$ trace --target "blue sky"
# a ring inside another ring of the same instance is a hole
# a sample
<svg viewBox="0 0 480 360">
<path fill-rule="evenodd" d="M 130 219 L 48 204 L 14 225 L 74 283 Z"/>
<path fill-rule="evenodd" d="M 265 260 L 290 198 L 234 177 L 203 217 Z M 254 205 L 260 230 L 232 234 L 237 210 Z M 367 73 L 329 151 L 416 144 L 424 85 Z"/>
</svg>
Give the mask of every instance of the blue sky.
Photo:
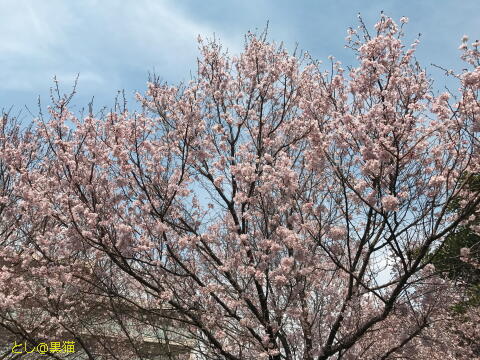
<svg viewBox="0 0 480 360">
<path fill-rule="evenodd" d="M 215 34 L 232 53 L 238 53 L 242 48 L 244 35 L 248 30 L 263 29 L 269 20 L 270 40 L 285 41 L 287 49 L 293 49 L 298 42 L 300 49 L 307 50 L 317 59 L 326 60 L 329 55 L 335 56 L 345 64 L 355 64 L 354 54 L 343 47 L 348 26 L 357 26 L 357 12 L 361 13 L 368 26 L 372 27 L 378 18 L 381 10 L 396 20 L 406 15 L 410 20 L 406 29 L 407 39 L 412 40 L 419 33 L 423 33 L 417 56 L 423 67 L 432 63 L 459 70 L 463 67 L 457 49 L 464 34 L 469 35 L 471 40 L 480 39 L 480 0 L 456 1 L 436 0 L 368 1 L 364 0 L 296 1 L 275 0 L 235 1 L 204 0 L 200 1 L 108 0 L 0 0 L 0 108 L 7 109 L 13 105 L 12 115 L 27 105 L 34 113 L 39 94 L 45 107 L 49 103 L 49 88 L 53 85 L 52 78 L 56 75 L 63 91 L 69 91 L 78 72 L 80 76 L 75 103 L 77 110 L 95 96 L 95 107 L 111 107 L 118 90 L 124 89 L 130 101 L 135 91 L 143 92 L 149 72 L 153 71 L 172 84 L 190 77 L 190 71 L 195 71 L 195 61 L 198 54 L 196 39 L 198 35 L 209 37 Z M 437 79 L 437 88 L 441 90 L 445 84 L 440 71 L 431 67 L 429 72 Z M 29 114 L 23 110 L 21 118 L 30 118 Z"/>
</svg>

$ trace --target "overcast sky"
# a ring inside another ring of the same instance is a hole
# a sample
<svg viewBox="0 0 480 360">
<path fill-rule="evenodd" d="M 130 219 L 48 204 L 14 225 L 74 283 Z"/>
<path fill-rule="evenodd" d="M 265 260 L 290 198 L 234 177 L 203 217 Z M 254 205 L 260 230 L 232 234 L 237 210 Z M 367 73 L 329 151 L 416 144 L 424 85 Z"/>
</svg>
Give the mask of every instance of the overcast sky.
<svg viewBox="0 0 480 360">
<path fill-rule="evenodd" d="M 284 41 L 288 49 L 293 50 L 296 43 L 319 60 L 326 60 L 329 55 L 335 56 L 345 64 L 355 64 L 354 54 L 343 47 L 348 26 L 358 26 L 357 13 L 361 13 L 368 26 L 372 27 L 382 10 L 397 21 L 404 15 L 411 19 L 406 29 L 408 41 L 412 40 L 418 33 L 422 34 L 417 56 L 423 66 L 428 66 L 432 63 L 460 70 L 464 67 L 458 57 L 461 37 L 466 34 L 473 40 L 480 38 L 480 1 L 412 0 L 363 0 L 293 1 L 275 0 L 237 1 L 203 0 L 199 1 L 125 0 L 0 0 L 0 109 L 7 109 L 14 105 L 14 113 L 27 106 L 36 112 L 35 105 L 39 94 L 43 105 L 48 105 L 48 96 L 54 74 L 59 79 L 61 88 L 66 92 L 71 88 L 76 74 L 80 73 L 77 97 L 74 102 L 78 108 L 95 96 L 95 107 L 112 106 L 117 90 L 124 89 L 129 100 L 135 91 L 143 92 L 149 72 L 154 72 L 172 84 L 190 77 L 190 71 L 195 71 L 195 61 L 198 54 L 196 39 L 198 35 L 220 38 L 231 53 L 237 53 L 242 49 L 244 35 L 248 30 L 263 29 L 268 21 L 270 40 Z M 437 86 L 441 90 L 444 84 L 439 70 L 431 68 L 430 73 L 439 80 Z"/>
</svg>

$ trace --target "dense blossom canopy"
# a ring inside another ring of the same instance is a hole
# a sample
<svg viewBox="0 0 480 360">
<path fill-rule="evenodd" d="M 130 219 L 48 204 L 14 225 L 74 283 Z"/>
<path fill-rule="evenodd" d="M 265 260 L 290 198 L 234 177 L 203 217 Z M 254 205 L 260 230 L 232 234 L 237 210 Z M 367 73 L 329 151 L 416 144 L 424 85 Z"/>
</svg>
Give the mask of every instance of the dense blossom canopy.
<svg viewBox="0 0 480 360">
<path fill-rule="evenodd" d="M 371 35 L 364 26 L 349 30 L 348 45 L 358 57 L 358 66 L 346 69 L 333 58 L 327 68 L 306 55 L 291 55 L 282 47 L 268 42 L 265 35 L 247 34 L 244 51 L 237 57 L 229 57 L 217 41 L 199 42 L 201 54 L 195 79 L 175 88 L 152 78 L 145 95 L 137 95 L 145 111 L 136 114 L 120 107 L 107 114 L 79 116 L 68 110 L 68 98 L 61 97 L 27 130 L 4 117 L 0 135 L 0 323 L 9 336 L 35 344 L 44 339 L 75 338 L 91 360 L 99 353 L 126 359 L 145 356 L 140 344 L 146 332 L 182 343 L 196 353 L 199 359 L 471 359 L 477 355 L 479 308 L 472 308 L 460 318 L 449 307 L 462 296 L 453 282 L 438 275 L 434 266 L 425 261 L 426 255 L 441 249 L 445 237 L 459 226 L 474 222 L 479 214 L 480 192 L 467 189 L 465 175 L 480 173 L 479 130 L 480 55 L 477 42 L 470 46 L 465 38 L 461 50 L 469 69 L 458 75 L 459 93 L 434 93 L 428 73 L 413 58 L 418 41 L 409 46 L 402 44 L 404 17 L 400 25 L 383 15 Z M 461 211 L 448 211 L 453 199 L 461 198 Z M 100 319 L 117 324 L 114 337 Z M 468 248 L 461 255 L 467 260 Z M 480 233 L 478 224 L 471 229 Z"/>
</svg>

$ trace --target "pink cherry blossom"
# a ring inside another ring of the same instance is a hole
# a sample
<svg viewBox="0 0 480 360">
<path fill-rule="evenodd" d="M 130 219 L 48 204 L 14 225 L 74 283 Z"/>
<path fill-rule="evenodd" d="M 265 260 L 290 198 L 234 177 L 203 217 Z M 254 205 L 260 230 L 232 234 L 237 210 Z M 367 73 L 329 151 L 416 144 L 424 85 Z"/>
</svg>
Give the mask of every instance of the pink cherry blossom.
<svg viewBox="0 0 480 360">
<path fill-rule="evenodd" d="M 355 51 L 355 64 L 343 65 L 332 57 L 327 67 L 315 62 L 308 54 L 292 55 L 281 45 L 267 41 L 266 35 L 247 34 L 243 52 L 231 57 L 218 41 L 199 40 L 198 67 L 190 82 L 175 87 L 151 78 L 145 93 L 136 95 L 143 109 L 135 114 L 123 108 L 82 117 L 69 108 L 69 96 L 53 101 L 47 113 L 26 128 L 5 114 L 0 123 L 0 323 L 9 340 L 18 336 L 33 342 L 62 337 L 76 338 L 84 352 L 124 360 L 143 356 L 145 338 L 157 338 L 165 344 L 182 346 L 200 359 L 324 360 L 329 359 L 472 359 L 478 356 L 479 308 L 469 308 L 460 320 L 449 307 L 462 299 L 462 285 L 441 277 L 427 259 L 457 227 L 471 223 L 471 229 L 479 235 L 480 227 L 475 222 L 480 202 L 480 193 L 467 187 L 463 178 L 480 173 L 478 49 L 464 38 L 461 56 L 468 68 L 457 76 L 459 93 L 434 95 L 428 71 L 416 64 L 415 53 L 419 41 L 404 45 L 403 31 L 409 19 L 401 17 L 399 26 L 383 13 L 372 32 L 361 21 L 359 29 L 349 31 L 348 46 Z M 460 258 L 477 268 L 468 248 L 461 248 Z M 458 203 L 464 212 L 447 210 Z"/>
<path fill-rule="evenodd" d="M 387 211 L 394 211 L 398 210 L 399 200 L 397 197 L 391 195 L 387 195 L 387 196 L 382 197 L 382 202 L 383 208 Z"/>
</svg>

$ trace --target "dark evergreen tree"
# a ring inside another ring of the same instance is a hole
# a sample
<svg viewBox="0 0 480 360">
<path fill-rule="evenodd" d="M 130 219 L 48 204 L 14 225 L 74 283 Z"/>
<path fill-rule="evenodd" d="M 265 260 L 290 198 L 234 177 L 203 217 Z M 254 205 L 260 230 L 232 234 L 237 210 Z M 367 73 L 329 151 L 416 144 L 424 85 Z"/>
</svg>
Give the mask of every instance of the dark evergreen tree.
<svg viewBox="0 0 480 360">
<path fill-rule="evenodd" d="M 475 263 L 480 263 L 480 236 L 476 234 L 472 231 L 471 226 L 480 224 L 480 217 L 477 212 L 475 219 L 468 224 L 460 226 L 448 236 L 442 247 L 432 254 L 429 260 L 442 275 L 456 282 L 459 286 L 465 290 L 463 294 L 464 300 L 453 306 L 454 311 L 463 312 L 467 306 L 480 306 L 480 269 L 468 262 L 462 260 L 461 249 L 465 248 L 469 249 L 470 257 Z M 480 174 L 473 174 L 468 180 L 466 184 L 470 190 L 476 191 L 480 191 Z M 462 210 L 460 203 L 461 199 L 457 199 L 449 210 L 458 212 Z M 464 174 L 460 180 L 467 179 L 468 174 Z"/>
</svg>

